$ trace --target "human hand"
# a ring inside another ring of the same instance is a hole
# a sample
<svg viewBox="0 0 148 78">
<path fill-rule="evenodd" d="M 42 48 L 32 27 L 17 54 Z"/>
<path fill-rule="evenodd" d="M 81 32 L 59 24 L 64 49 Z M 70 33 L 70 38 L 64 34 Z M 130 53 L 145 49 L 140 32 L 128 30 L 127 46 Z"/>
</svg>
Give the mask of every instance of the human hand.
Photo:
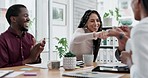
<svg viewBox="0 0 148 78">
<path fill-rule="evenodd" d="M 118 28 L 115 28 L 106 30 L 108 32 L 107 36 L 113 36 L 117 37 L 121 34 L 119 33 L 124 33 L 122 29 Z"/>
<path fill-rule="evenodd" d="M 130 33 L 131 29 L 127 26 L 120 26 L 122 27 L 118 27 L 125 33 L 126 36 L 130 38 Z"/>
<path fill-rule="evenodd" d="M 107 30 L 108 32 L 108 36 L 113 36 L 117 37 L 120 33 L 123 33 L 125 36 L 130 37 L 130 33 L 131 29 L 127 26 L 123 26 L 119 27 L 114 27 L 113 29 L 109 29 Z"/>
<path fill-rule="evenodd" d="M 123 51 L 122 50 L 120 57 L 121 62 L 129 66 L 130 68 L 132 64 L 132 57 L 131 59 L 132 52 L 130 51 L 131 52 Z"/>
<path fill-rule="evenodd" d="M 40 45 L 43 49 L 46 43 L 45 38 L 38 44 L 42 44 Z"/>
<path fill-rule="evenodd" d="M 108 36 L 113 36 L 117 38 L 118 40 L 119 47 L 117 48 L 121 51 L 123 51 L 125 48 L 126 41 L 127 41 L 129 37 L 130 31 L 129 27 L 125 26 L 120 26 L 122 27 L 118 27 L 111 29 L 107 30 L 108 32 Z"/>
<path fill-rule="evenodd" d="M 96 37 L 99 38 L 104 39 L 108 38 L 107 34 L 108 36 L 108 32 L 104 31 L 100 31 L 102 32 L 96 32 Z"/>
<path fill-rule="evenodd" d="M 45 39 L 45 37 L 42 41 L 36 44 L 31 48 L 30 55 L 26 61 L 25 60 L 25 64 L 28 63 L 30 63 L 35 62 L 40 54 L 44 49 L 45 43 L 46 45 Z"/>
</svg>

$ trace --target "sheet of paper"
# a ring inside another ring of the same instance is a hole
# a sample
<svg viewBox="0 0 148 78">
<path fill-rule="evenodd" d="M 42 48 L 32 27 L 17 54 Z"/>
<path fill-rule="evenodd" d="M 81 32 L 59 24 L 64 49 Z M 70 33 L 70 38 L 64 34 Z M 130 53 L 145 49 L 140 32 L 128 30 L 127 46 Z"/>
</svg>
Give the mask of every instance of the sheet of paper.
<svg viewBox="0 0 148 78">
<path fill-rule="evenodd" d="M 42 68 L 47 69 L 47 67 L 48 69 L 47 64 L 25 64 L 29 66 Z"/>
<path fill-rule="evenodd" d="M 0 70 L 0 78 L 9 74 L 13 72 L 13 70 Z"/>
<path fill-rule="evenodd" d="M 97 64 L 97 66 L 103 66 L 112 67 L 117 66 L 121 67 L 124 66 L 128 66 L 122 63 L 108 63 L 106 64 Z"/>
<path fill-rule="evenodd" d="M 124 75 L 125 74 L 121 74 L 109 73 L 96 72 L 86 71 L 76 71 L 72 72 L 69 72 L 61 74 L 64 76 L 75 77 L 81 77 L 94 78 L 99 78 L 97 77 L 102 78 L 118 78 Z"/>
<path fill-rule="evenodd" d="M 15 77 L 24 73 L 26 71 L 16 71 L 12 73 L 11 73 L 4 77 L 9 78 Z"/>
</svg>

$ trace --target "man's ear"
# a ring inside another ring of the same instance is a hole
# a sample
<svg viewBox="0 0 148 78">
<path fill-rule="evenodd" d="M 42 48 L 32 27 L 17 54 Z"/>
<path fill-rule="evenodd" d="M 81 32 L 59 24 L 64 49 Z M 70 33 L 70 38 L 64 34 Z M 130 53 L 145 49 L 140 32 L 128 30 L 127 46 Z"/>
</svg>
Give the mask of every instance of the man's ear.
<svg viewBox="0 0 148 78">
<path fill-rule="evenodd" d="M 136 0 L 136 1 L 138 8 L 141 8 L 142 3 L 141 0 Z M 143 7 L 143 6 L 142 5 L 142 7 Z"/>
<path fill-rule="evenodd" d="M 10 18 L 11 22 L 16 22 L 16 17 L 12 16 Z"/>
</svg>

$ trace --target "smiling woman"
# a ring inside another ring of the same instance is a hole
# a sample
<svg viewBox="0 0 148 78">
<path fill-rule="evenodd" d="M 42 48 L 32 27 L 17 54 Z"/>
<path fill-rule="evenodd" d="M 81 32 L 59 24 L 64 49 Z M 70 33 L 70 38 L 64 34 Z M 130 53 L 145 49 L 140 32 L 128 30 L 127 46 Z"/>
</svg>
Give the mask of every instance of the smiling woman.
<svg viewBox="0 0 148 78">
<path fill-rule="evenodd" d="M 102 30 L 102 23 L 101 18 L 98 12 L 94 10 L 87 10 L 82 17 L 78 27 L 74 33 L 74 34 L 70 43 L 70 51 L 72 51 L 76 56 L 78 61 L 79 60 L 83 60 L 82 56 L 84 55 L 82 54 L 94 54 L 94 60 L 93 58 L 94 63 L 97 57 L 100 44 L 101 40 L 100 38 L 106 38 L 106 32 L 101 32 Z"/>
</svg>

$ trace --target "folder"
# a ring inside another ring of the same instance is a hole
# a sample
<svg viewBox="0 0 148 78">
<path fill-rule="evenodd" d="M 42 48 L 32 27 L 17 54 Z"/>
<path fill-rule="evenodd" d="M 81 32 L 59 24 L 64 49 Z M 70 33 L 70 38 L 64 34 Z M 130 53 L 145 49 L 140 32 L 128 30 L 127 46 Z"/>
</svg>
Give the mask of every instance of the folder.
<svg viewBox="0 0 148 78">
<path fill-rule="evenodd" d="M 92 71 L 99 72 L 109 72 L 122 73 L 130 73 L 130 70 L 128 66 L 123 64 L 124 65 L 120 64 L 116 64 L 118 65 L 112 64 L 109 65 L 109 64 L 104 65 L 106 64 L 103 65 L 100 65 L 96 67 L 93 69 L 92 70 Z"/>
</svg>

